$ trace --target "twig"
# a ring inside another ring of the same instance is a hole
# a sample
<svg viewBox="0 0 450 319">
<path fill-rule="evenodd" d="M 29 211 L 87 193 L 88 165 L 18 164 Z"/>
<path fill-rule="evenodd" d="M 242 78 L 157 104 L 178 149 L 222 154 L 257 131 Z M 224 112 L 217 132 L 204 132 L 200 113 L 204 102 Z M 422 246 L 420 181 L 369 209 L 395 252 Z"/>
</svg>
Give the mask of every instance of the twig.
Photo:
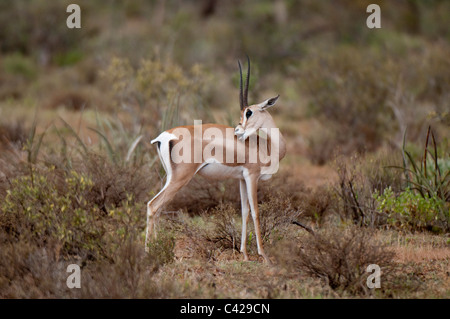
<svg viewBox="0 0 450 319">
<path fill-rule="evenodd" d="M 314 231 L 309 227 L 297 221 L 293 220 L 292 223 L 293 224 L 297 225 L 303 228 L 307 231 L 313 235 L 315 235 Z"/>
</svg>

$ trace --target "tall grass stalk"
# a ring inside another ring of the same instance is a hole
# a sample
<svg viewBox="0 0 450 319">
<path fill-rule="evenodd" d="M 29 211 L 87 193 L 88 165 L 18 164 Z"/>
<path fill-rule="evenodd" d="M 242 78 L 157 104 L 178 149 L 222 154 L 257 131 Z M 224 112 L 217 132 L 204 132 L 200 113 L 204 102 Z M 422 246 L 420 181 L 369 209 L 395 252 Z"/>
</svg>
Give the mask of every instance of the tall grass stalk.
<svg viewBox="0 0 450 319">
<path fill-rule="evenodd" d="M 411 153 L 406 150 L 405 146 L 405 142 L 403 142 L 402 152 L 403 158 L 403 167 L 395 166 L 389 166 L 391 167 L 401 169 L 403 170 L 408 187 L 416 190 L 425 198 L 426 194 L 430 197 L 436 195 L 441 199 L 448 202 L 450 199 L 450 192 L 449 188 L 450 184 L 450 170 L 445 171 L 439 166 L 438 157 L 437 144 L 430 125 L 428 129 L 422 158 L 420 163 L 416 163 Z M 431 171 L 428 166 L 430 160 L 432 161 Z M 430 136 L 432 144 L 432 150 L 430 150 Z"/>
</svg>

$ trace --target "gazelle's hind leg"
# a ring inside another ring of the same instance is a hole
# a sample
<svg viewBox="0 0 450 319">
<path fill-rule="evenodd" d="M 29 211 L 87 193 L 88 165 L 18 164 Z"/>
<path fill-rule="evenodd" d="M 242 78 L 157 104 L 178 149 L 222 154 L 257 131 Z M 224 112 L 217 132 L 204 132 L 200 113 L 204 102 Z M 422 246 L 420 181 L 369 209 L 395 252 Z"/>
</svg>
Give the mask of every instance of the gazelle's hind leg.
<svg viewBox="0 0 450 319">
<path fill-rule="evenodd" d="M 248 261 L 247 246 L 247 227 L 249 216 L 249 205 L 246 185 L 244 180 L 240 180 L 240 193 L 241 201 L 242 221 L 242 225 L 241 244 L 240 251 L 243 253 L 244 257 L 244 261 Z"/>
<path fill-rule="evenodd" d="M 156 238 L 155 221 L 158 217 L 159 211 L 163 205 L 165 201 L 165 191 L 170 184 L 170 180 L 168 178 L 165 185 L 161 191 L 150 200 L 147 204 L 147 215 L 146 230 L 145 249 L 148 253 L 148 245 L 152 232 L 155 239 Z"/>
<path fill-rule="evenodd" d="M 263 249 L 262 240 L 260 229 L 259 211 L 258 207 L 257 198 L 257 186 L 258 178 L 255 176 L 246 176 L 245 179 L 247 190 L 248 198 L 250 205 L 252 217 L 255 229 L 256 238 L 258 251 L 258 254 L 262 256 L 267 264 L 271 264 L 270 260 L 265 253 Z"/>
<path fill-rule="evenodd" d="M 187 176 L 183 178 L 176 179 L 176 183 L 172 179 L 168 179 L 165 186 L 163 188 L 152 200 L 148 202 L 147 207 L 147 223 L 145 245 L 145 250 L 148 251 L 149 250 L 148 246 L 152 232 L 155 239 L 156 237 L 156 224 L 160 214 L 162 207 L 171 200 L 180 189 L 189 182 L 192 176 Z"/>
</svg>

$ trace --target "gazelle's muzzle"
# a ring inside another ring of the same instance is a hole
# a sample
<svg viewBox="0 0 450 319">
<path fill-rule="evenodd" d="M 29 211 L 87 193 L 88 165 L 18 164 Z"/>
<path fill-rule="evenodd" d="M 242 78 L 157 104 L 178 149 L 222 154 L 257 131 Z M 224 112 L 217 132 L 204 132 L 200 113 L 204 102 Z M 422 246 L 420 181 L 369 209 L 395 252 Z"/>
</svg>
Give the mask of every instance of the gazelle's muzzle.
<svg viewBox="0 0 450 319">
<path fill-rule="evenodd" d="M 243 134 L 244 136 L 245 131 L 243 127 L 239 124 L 240 125 L 236 126 L 235 131 L 235 135 L 239 138 L 237 139 L 242 139 Z"/>
</svg>

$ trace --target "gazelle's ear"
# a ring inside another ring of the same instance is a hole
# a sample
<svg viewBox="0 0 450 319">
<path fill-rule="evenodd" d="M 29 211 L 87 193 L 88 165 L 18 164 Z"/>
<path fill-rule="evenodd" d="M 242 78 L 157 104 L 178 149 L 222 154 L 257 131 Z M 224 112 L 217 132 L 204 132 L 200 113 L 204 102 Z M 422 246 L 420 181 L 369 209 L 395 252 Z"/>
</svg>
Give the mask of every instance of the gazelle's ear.
<svg viewBox="0 0 450 319">
<path fill-rule="evenodd" d="M 261 110 L 265 110 L 274 105 L 275 105 L 280 95 L 277 95 L 277 96 L 266 100 L 258 105 L 260 109 Z"/>
</svg>

